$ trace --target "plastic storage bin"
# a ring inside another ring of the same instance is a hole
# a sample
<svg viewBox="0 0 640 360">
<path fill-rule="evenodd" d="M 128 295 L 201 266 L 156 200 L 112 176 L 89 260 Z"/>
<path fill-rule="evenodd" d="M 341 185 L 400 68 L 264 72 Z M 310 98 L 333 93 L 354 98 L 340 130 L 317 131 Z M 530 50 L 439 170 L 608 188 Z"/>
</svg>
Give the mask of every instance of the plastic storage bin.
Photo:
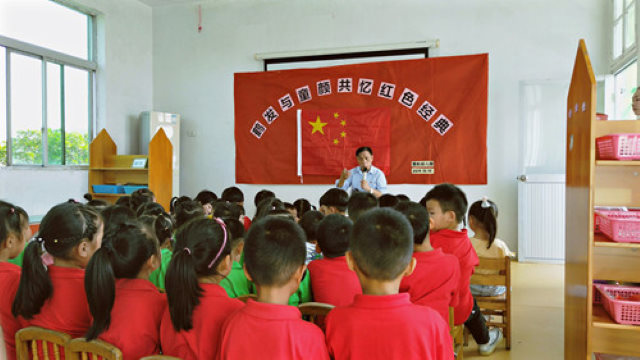
<svg viewBox="0 0 640 360">
<path fill-rule="evenodd" d="M 615 242 L 640 243 L 640 212 L 636 211 L 595 211 L 595 213 L 598 217 L 598 227 L 599 231 Z"/>
<path fill-rule="evenodd" d="M 595 284 L 596 287 L 600 293 L 603 306 L 615 322 L 619 324 L 634 325 L 640 325 L 640 301 L 623 300 L 619 300 L 615 298 L 618 295 L 624 298 L 626 298 L 632 295 L 640 294 L 640 287 L 636 287 L 619 285 L 615 285 Z"/>
<path fill-rule="evenodd" d="M 125 185 L 121 187 L 123 187 L 125 195 L 126 194 L 130 194 L 139 189 L 149 188 L 145 185 Z"/>
<path fill-rule="evenodd" d="M 640 360 L 640 357 L 626 356 L 607 354 L 595 353 L 595 359 L 598 360 Z"/>
<path fill-rule="evenodd" d="M 95 193 L 112 194 L 123 193 L 124 191 L 120 185 L 108 185 L 104 184 L 106 185 L 92 185 L 93 192 Z"/>
<path fill-rule="evenodd" d="M 640 134 L 612 134 L 596 138 L 596 143 L 598 159 L 605 160 L 636 160 L 640 159 Z"/>
</svg>

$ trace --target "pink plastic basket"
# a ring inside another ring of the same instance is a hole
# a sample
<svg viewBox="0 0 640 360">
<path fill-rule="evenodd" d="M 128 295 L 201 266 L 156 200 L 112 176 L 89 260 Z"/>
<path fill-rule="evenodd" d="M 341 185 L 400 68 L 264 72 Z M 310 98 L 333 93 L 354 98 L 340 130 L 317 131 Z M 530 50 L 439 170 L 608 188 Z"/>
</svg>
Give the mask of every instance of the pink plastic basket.
<svg viewBox="0 0 640 360">
<path fill-rule="evenodd" d="M 593 304 L 597 305 L 601 304 L 602 300 L 601 299 L 601 295 L 599 291 L 597 290 L 596 285 L 597 284 L 593 284 Z"/>
<path fill-rule="evenodd" d="M 595 359 L 598 360 L 640 360 L 640 357 L 626 356 L 607 354 L 595 353 Z"/>
<path fill-rule="evenodd" d="M 636 243 L 640 242 L 640 212 L 634 211 L 595 211 L 595 213 L 598 217 L 598 227 L 599 231 L 615 242 Z"/>
<path fill-rule="evenodd" d="M 618 300 L 614 298 L 618 295 L 625 298 L 626 298 L 632 295 L 640 294 L 640 287 L 636 287 L 617 285 L 596 284 L 595 286 L 601 294 L 602 303 L 605 309 L 616 323 L 631 325 L 640 325 L 640 301 L 636 301 Z"/>
<path fill-rule="evenodd" d="M 598 157 L 598 159 L 605 160 L 636 160 L 640 159 L 640 134 L 611 134 L 605 136 L 596 138 L 596 142 Z"/>
</svg>

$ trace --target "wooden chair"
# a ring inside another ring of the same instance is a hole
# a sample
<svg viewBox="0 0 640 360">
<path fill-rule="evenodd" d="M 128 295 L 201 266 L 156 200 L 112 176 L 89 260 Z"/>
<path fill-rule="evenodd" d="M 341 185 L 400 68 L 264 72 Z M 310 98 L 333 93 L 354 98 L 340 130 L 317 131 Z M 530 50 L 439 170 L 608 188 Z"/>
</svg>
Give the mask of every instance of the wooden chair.
<svg viewBox="0 0 640 360">
<path fill-rule="evenodd" d="M 255 294 L 249 294 L 245 295 L 239 296 L 235 299 L 237 299 L 241 301 L 246 303 L 248 299 L 253 299 L 254 301 L 257 297 L 257 295 Z"/>
<path fill-rule="evenodd" d="M 97 355 L 103 360 L 122 360 L 123 356 L 121 350 L 114 346 L 104 341 L 97 339 L 91 341 L 87 341 L 83 338 L 78 338 L 69 341 L 68 346 L 68 350 L 71 356 L 70 358 L 74 360 L 80 360 L 97 359 Z"/>
<path fill-rule="evenodd" d="M 303 316 L 309 317 L 309 321 L 319 326 L 318 318 L 319 316 L 324 317 L 336 306 L 329 304 L 317 302 L 307 302 L 305 303 L 301 303 L 298 307 Z"/>
<path fill-rule="evenodd" d="M 464 330 L 464 326 L 463 324 L 455 326 L 454 321 L 454 311 L 453 307 L 449 307 L 449 320 L 450 334 L 452 338 L 453 342 L 454 353 L 456 354 L 456 359 L 462 360 L 464 356 L 464 343 L 463 338 Z"/>
<path fill-rule="evenodd" d="M 147 356 L 140 359 L 141 360 L 181 360 L 180 358 L 164 355 L 150 355 L 152 356 Z"/>
<path fill-rule="evenodd" d="M 16 351 L 18 360 L 39 359 L 39 346 L 41 349 L 41 353 L 44 359 L 51 359 L 60 360 L 61 358 L 70 359 L 67 345 L 72 336 L 67 334 L 51 330 L 38 327 L 28 327 L 17 331 L 15 335 L 16 341 Z M 49 345 L 51 345 L 54 353 L 49 355 L 50 349 Z"/>
<path fill-rule="evenodd" d="M 506 290 L 504 294 L 492 297 L 484 297 L 480 296 L 474 297 L 483 315 L 488 316 L 487 327 L 498 327 L 502 329 L 505 340 L 506 349 L 510 351 L 511 343 L 511 268 L 511 257 L 506 257 L 502 259 L 480 258 L 480 263 L 476 268 L 476 272 L 472 276 L 469 283 L 479 285 L 505 286 Z M 486 270 L 491 270 L 494 274 L 485 275 L 476 273 L 479 269 Z M 467 342 L 468 336 L 468 332 L 465 336 L 465 343 Z"/>
</svg>

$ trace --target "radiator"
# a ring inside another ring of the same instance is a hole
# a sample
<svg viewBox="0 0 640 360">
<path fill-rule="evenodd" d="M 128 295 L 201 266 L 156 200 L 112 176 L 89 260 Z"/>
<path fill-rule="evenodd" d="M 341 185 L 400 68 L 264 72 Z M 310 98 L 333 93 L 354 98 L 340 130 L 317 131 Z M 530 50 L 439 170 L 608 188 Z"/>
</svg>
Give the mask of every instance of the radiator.
<svg viewBox="0 0 640 360">
<path fill-rule="evenodd" d="M 518 260 L 530 262 L 563 263 L 565 258 L 565 174 L 533 174 L 520 176 L 518 184 Z"/>
</svg>

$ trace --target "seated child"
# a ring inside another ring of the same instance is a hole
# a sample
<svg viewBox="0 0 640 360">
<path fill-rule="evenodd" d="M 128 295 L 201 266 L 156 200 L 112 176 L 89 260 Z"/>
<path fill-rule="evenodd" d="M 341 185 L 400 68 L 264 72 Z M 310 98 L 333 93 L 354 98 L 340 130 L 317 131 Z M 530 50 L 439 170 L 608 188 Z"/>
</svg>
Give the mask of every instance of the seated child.
<svg viewBox="0 0 640 360">
<path fill-rule="evenodd" d="M 433 223 L 433 231 L 430 237 L 431 245 L 435 248 L 441 248 L 443 252 L 454 255 L 458 258 L 460 266 L 460 280 L 458 284 L 459 298 L 458 306 L 454 308 L 455 315 L 454 324 L 459 325 L 464 323 L 471 333 L 478 346 L 480 354 L 488 355 L 494 352 L 498 342 L 502 339 L 502 333 L 500 329 L 488 329 L 479 308 L 470 291 L 470 278 L 479 262 L 478 258 L 465 229 L 457 230 L 464 221 L 468 203 L 465 193 L 455 185 L 444 183 L 436 186 L 426 194 L 426 206 Z"/>
<path fill-rule="evenodd" d="M 480 201 L 476 201 L 470 206 L 468 215 L 469 225 L 475 236 L 470 239 L 475 250 L 479 257 L 484 258 L 503 259 L 507 256 L 514 256 L 504 241 L 496 238 L 498 209 L 496 204 L 485 197 Z M 474 296 L 497 296 L 503 294 L 506 290 L 506 286 L 498 286 L 470 284 L 471 292 Z M 484 274 L 491 274 L 491 270 L 484 270 L 478 269 L 477 272 Z"/>
<path fill-rule="evenodd" d="M 241 212 L 240 220 L 243 224 L 245 228 L 245 231 L 247 231 L 251 224 L 251 219 L 245 215 L 244 210 L 244 195 L 241 189 L 237 187 L 233 186 L 224 189 L 220 199 L 222 200 L 236 205 L 240 208 Z"/>
<path fill-rule="evenodd" d="M 249 299 L 244 307 L 226 320 L 220 338 L 220 359 L 328 359 L 323 333 L 317 326 L 302 320 L 300 311 L 295 307 L 287 305 L 290 297 L 298 288 L 306 268 L 304 264 L 305 256 L 304 234 L 302 230 L 295 222 L 279 217 L 266 217 L 253 223 L 245 241 L 245 270 L 249 279 L 255 283 L 257 290 L 257 302 Z"/>
<path fill-rule="evenodd" d="M 204 214 L 206 216 L 211 216 L 213 213 L 213 205 L 218 199 L 217 195 L 213 192 L 208 190 L 201 190 L 197 195 L 194 200 L 199 202 L 202 205 Z"/>
<path fill-rule="evenodd" d="M 242 257 L 244 246 L 244 239 L 245 233 L 243 224 L 237 218 L 233 218 L 229 219 L 223 219 L 231 235 L 231 243 L 230 241 L 231 251 L 232 269 L 228 276 L 219 283 L 226 291 L 229 297 L 236 298 L 240 296 L 247 295 L 251 293 L 252 284 L 247 278 L 244 272 L 242 262 Z"/>
<path fill-rule="evenodd" d="M 4 338 L 0 345 L 6 346 L 7 354 L 6 358 L 12 360 L 16 358 L 15 336 L 15 332 L 21 328 L 19 321 L 12 314 L 12 304 L 20 281 L 21 269 L 18 265 L 13 264 L 8 261 L 14 259 L 21 254 L 25 246 L 26 241 L 31 237 L 31 232 L 29 226 L 28 214 L 21 208 L 10 203 L 0 201 L 0 295 L 0 324 L 4 334 Z M 1 352 L 0 358 L 5 359 Z"/>
<path fill-rule="evenodd" d="M 214 359 L 218 353 L 217 341 L 213 340 L 218 338 L 222 324 L 231 313 L 242 307 L 243 303 L 235 299 L 230 299 L 219 283 L 231 270 L 231 257 L 230 234 L 221 219 L 198 218 L 189 222 L 177 231 L 175 250 L 166 275 L 166 287 L 168 307 L 163 316 L 160 333 L 163 354 L 178 357 L 184 360 Z"/>
<path fill-rule="evenodd" d="M 378 207 L 378 200 L 373 194 L 366 192 L 353 192 L 349 198 L 347 208 L 347 213 L 350 219 L 354 222 L 356 222 L 360 215 L 369 210 Z"/>
<path fill-rule="evenodd" d="M 173 252 L 173 244 L 172 240 L 173 228 L 173 222 L 169 214 L 164 213 L 155 218 L 153 225 L 153 230 L 160 245 L 161 259 L 160 267 L 151 273 L 149 280 L 159 289 L 163 291 L 165 290 L 165 280 L 166 274 Z"/>
<path fill-rule="evenodd" d="M 98 338 L 115 346 L 121 350 L 125 359 L 138 359 L 145 356 L 160 354 L 160 323 L 167 304 L 166 299 L 148 279 L 150 273 L 160 265 L 160 251 L 157 237 L 140 223 L 132 222 L 120 225 L 104 235 L 108 239 L 107 244 L 98 250 L 88 264 L 85 275 L 85 290 L 93 320 L 85 337 L 88 341 Z"/>
<path fill-rule="evenodd" d="M 325 258 L 312 261 L 308 265 L 314 301 L 330 304 L 337 306 L 343 306 L 351 304 L 356 294 L 363 294 L 356 274 L 349 269 L 346 262 L 345 254 L 349 247 L 349 239 L 351 235 L 353 224 L 349 218 L 336 214 L 332 214 L 325 217 L 320 223 L 317 230 L 318 248 L 323 254 Z"/>
<path fill-rule="evenodd" d="M 413 228 L 414 253 L 417 263 L 414 272 L 410 275 L 403 278 L 400 287 L 400 292 L 408 292 L 412 302 L 416 304 L 429 306 L 438 312 L 448 324 L 449 318 L 449 307 L 455 307 L 458 302 L 458 284 L 460 277 L 460 270 L 458 260 L 455 256 L 443 253 L 441 249 L 433 249 L 429 237 L 429 229 L 432 222 L 426 208 L 417 203 L 409 201 L 402 201 L 393 208 L 405 216 Z"/>
<path fill-rule="evenodd" d="M 331 214 L 338 214 L 345 215 L 348 203 L 349 196 L 346 191 L 338 188 L 331 188 L 324 193 L 319 200 L 320 210 L 325 216 Z"/>
<path fill-rule="evenodd" d="M 346 255 L 349 268 L 355 272 L 362 286 L 363 295 L 356 295 L 352 305 L 334 308 L 327 316 L 326 340 L 330 355 L 335 359 L 453 359 L 452 342 L 447 324 L 436 311 L 428 307 L 412 304 L 408 294 L 398 292 L 400 283 L 403 277 L 411 274 L 417 263 L 413 256 L 413 236 L 410 224 L 400 213 L 391 209 L 374 209 L 362 215 L 354 225 L 350 248 Z"/>
<path fill-rule="evenodd" d="M 183 201 L 177 201 L 175 207 L 175 229 L 178 230 L 184 225 L 190 221 L 196 219 L 204 218 L 205 217 L 203 209 L 199 202 L 191 200 L 185 200 Z"/>
<path fill-rule="evenodd" d="M 319 211 L 312 210 L 306 212 L 303 216 L 299 223 L 305 233 L 306 237 L 306 244 L 307 254 L 305 264 L 309 264 L 313 260 L 322 258 L 322 255 L 316 251 L 317 241 L 317 233 L 318 225 L 325 216 Z"/>
</svg>

